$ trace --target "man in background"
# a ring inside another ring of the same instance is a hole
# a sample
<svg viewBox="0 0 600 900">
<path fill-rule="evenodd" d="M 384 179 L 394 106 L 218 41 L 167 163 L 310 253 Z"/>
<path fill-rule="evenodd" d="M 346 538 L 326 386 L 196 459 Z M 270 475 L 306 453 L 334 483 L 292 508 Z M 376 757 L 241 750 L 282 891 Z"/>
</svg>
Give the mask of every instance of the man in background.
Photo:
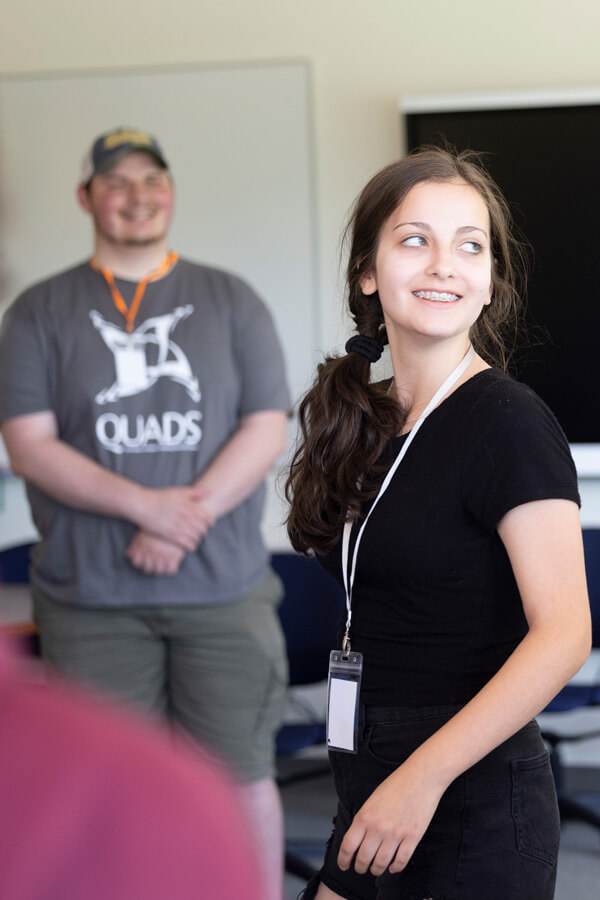
<svg viewBox="0 0 600 900">
<path fill-rule="evenodd" d="M 31 576 L 34 611 L 44 657 L 57 668 L 153 714 L 165 716 L 212 750 L 239 778 L 261 850 L 266 876 L 265 900 L 280 900 L 282 872 L 282 813 L 274 779 L 274 734 L 281 719 L 286 681 L 285 647 L 276 612 L 282 589 L 270 566 L 259 528 L 264 496 L 263 478 L 284 450 L 289 399 L 281 350 L 270 315 L 255 293 L 236 276 L 183 260 L 170 249 L 167 236 L 174 205 L 174 186 L 163 151 L 153 136 L 131 129 L 118 129 L 98 137 L 86 157 L 77 195 L 94 226 L 93 258 L 24 292 L 4 316 L 0 341 L 0 423 L 13 471 L 25 479 L 33 517 L 42 539 L 33 552 Z"/>
</svg>

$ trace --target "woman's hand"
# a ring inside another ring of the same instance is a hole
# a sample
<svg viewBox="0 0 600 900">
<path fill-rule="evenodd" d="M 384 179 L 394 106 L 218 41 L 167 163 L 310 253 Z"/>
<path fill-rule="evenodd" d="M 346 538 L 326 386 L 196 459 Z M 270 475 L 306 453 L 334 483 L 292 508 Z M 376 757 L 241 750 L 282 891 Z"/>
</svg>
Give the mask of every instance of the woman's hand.
<svg viewBox="0 0 600 900">
<path fill-rule="evenodd" d="M 420 770 L 417 758 L 413 756 L 381 783 L 357 813 L 343 840 L 338 857 L 338 866 L 344 870 L 349 869 L 355 854 L 354 869 L 362 874 L 369 870 L 375 876 L 381 875 L 388 868 L 391 873 L 397 873 L 404 869 L 430 823 L 443 793 L 443 788 L 427 782 Z"/>
</svg>

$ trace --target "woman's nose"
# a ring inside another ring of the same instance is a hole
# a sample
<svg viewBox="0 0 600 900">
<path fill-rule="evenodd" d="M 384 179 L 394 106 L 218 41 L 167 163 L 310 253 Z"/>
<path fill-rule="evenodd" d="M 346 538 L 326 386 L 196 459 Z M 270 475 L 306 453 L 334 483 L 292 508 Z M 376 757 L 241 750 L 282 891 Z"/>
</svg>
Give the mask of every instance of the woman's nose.
<svg viewBox="0 0 600 900">
<path fill-rule="evenodd" d="M 453 277 L 455 273 L 452 255 L 449 249 L 443 248 L 437 248 L 433 250 L 427 269 L 427 274 L 434 275 L 443 278 Z"/>
</svg>

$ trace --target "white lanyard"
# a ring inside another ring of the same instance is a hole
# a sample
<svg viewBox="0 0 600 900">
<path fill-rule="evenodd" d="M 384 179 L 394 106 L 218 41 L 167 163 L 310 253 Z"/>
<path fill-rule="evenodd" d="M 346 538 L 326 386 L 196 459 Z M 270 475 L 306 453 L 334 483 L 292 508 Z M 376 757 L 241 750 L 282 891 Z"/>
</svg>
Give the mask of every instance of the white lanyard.
<svg viewBox="0 0 600 900">
<path fill-rule="evenodd" d="M 404 443 L 386 476 L 358 533 L 354 549 L 352 561 L 352 569 L 348 577 L 349 546 L 353 520 L 346 520 L 343 531 L 342 548 L 342 556 L 343 576 L 346 595 L 347 621 L 343 645 L 343 654 L 349 653 L 350 649 L 349 633 L 352 615 L 351 600 L 355 574 L 358 551 L 363 532 L 376 505 L 384 493 L 416 434 L 430 412 L 438 405 L 445 395 L 467 369 L 476 354 L 471 345 L 468 352 L 458 365 L 449 375 L 427 405 L 408 434 Z"/>
</svg>

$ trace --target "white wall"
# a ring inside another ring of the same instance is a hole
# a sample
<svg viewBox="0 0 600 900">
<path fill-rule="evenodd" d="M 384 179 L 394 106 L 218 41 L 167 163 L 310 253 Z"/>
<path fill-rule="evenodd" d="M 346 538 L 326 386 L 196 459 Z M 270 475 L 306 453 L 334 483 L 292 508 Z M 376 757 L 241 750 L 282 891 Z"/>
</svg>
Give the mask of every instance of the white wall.
<svg viewBox="0 0 600 900">
<path fill-rule="evenodd" d="M 319 284 L 324 348 L 341 341 L 342 333 L 337 272 L 338 237 L 347 208 L 367 177 L 398 154 L 401 146 L 397 110 L 401 95 L 490 90 L 583 87 L 600 84 L 597 43 L 600 23 L 600 4 L 595 0 L 507 0 L 502 4 L 483 3 L 479 0 L 430 0 L 425 4 L 396 0 L 216 0 L 171 0 L 170 4 L 149 0 L 142 6 L 132 0 L 105 0 L 101 5 L 78 0 L 25 0 L 4 10 L 0 35 L 0 64 L 4 74 L 78 70 L 302 58 L 312 63 L 314 79 Z M 594 481 L 582 483 L 584 522 L 600 524 L 600 485 Z M 186 100 L 181 97 L 181 115 L 186 115 Z"/>
<path fill-rule="evenodd" d="M 24 0 L 5 9 L 0 34 L 0 65 L 5 73 L 208 63 L 253 60 L 306 58 L 314 68 L 320 254 L 323 298 L 330 310 L 335 283 L 337 243 L 341 223 L 351 200 L 370 174 L 399 154 L 397 103 L 400 95 L 484 90 L 586 86 L 600 82 L 597 39 L 600 22 L 600 5 L 594 0 L 506 0 L 501 6 L 473 0 L 430 0 L 425 5 L 401 0 L 231 0 L 172 0 L 169 4 L 148 0 L 142 7 L 133 0 L 105 0 L 101 5 L 78 0 Z M 336 336 L 337 317 L 329 310 L 324 337 Z M 181 97 L 181 114 L 185 117 L 186 103 Z"/>
</svg>

